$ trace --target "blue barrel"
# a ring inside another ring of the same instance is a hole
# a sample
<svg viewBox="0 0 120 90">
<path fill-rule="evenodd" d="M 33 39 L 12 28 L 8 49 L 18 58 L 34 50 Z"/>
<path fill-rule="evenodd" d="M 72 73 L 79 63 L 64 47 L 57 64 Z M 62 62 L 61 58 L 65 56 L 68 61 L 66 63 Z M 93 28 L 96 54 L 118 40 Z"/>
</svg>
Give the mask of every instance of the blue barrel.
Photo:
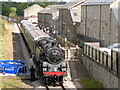
<svg viewBox="0 0 120 90">
<path fill-rule="evenodd" d="M 14 60 L 0 60 L 0 73 L 5 72 L 9 74 L 13 74 L 22 73 L 26 73 L 27 71 L 27 66 L 24 61 Z"/>
</svg>

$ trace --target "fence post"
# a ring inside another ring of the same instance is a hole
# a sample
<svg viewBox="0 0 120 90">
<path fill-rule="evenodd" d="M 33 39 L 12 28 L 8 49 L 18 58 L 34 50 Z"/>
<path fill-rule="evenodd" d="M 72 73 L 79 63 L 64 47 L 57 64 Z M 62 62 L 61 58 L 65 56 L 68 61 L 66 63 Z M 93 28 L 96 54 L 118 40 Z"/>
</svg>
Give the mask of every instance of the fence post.
<svg viewBox="0 0 120 90">
<path fill-rule="evenodd" d="M 108 68 L 108 54 L 106 54 L 106 65 Z"/>
<path fill-rule="evenodd" d="M 95 49 L 95 60 L 97 60 L 97 49 Z"/>
<path fill-rule="evenodd" d="M 69 50 L 67 47 L 67 60 L 69 55 L 68 53 L 70 52 L 68 52 Z"/>
<path fill-rule="evenodd" d="M 102 52 L 102 64 L 104 64 L 104 52 Z"/>
<path fill-rule="evenodd" d="M 94 48 L 92 46 L 92 59 L 93 57 L 93 50 Z"/>
<path fill-rule="evenodd" d="M 116 50 L 116 63 L 117 75 L 119 72 L 119 67 L 118 64 L 119 66 L 118 62 L 119 64 L 118 52 Z"/>
<path fill-rule="evenodd" d="M 99 51 L 99 63 L 100 61 L 100 49 Z"/>
<path fill-rule="evenodd" d="M 113 50 L 111 50 L 111 70 L 113 70 Z"/>
<path fill-rule="evenodd" d="M 87 53 L 87 49 L 88 45 L 86 43 L 86 55 Z"/>
<path fill-rule="evenodd" d="M 90 57 L 90 46 L 88 46 L 88 54 Z"/>
<path fill-rule="evenodd" d="M 82 47 L 83 47 L 82 50 L 84 54 L 84 46 L 85 44 L 83 42 Z"/>
</svg>

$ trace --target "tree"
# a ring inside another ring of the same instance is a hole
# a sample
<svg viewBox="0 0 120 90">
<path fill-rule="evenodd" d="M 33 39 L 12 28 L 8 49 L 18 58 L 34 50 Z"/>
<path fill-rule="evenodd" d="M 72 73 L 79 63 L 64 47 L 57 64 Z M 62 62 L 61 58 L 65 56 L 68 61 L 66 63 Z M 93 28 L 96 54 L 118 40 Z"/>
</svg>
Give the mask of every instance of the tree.
<svg viewBox="0 0 120 90">
<path fill-rule="evenodd" d="M 15 17 L 17 15 L 16 12 L 16 8 L 15 7 L 11 7 L 10 9 L 11 13 L 8 15 L 11 17 Z"/>
<path fill-rule="evenodd" d="M 10 10 L 10 11 L 15 13 L 16 12 L 16 8 L 15 7 L 11 7 Z"/>
<path fill-rule="evenodd" d="M 23 10 L 27 8 L 28 7 L 30 6 L 26 3 L 22 3 L 18 5 L 17 10 L 17 15 L 23 16 Z"/>
<path fill-rule="evenodd" d="M 44 3 L 39 3 L 37 4 L 44 8 L 47 6 L 49 6 Z"/>
<path fill-rule="evenodd" d="M 9 16 L 10 10 L 10 6 L 4 3 L 2 3 L 2 15 Z"/>
<path fill-rule="evenodd" d="M 2 2 L 0 2 L 0 15 L 2 15 Z"/>
</svg>

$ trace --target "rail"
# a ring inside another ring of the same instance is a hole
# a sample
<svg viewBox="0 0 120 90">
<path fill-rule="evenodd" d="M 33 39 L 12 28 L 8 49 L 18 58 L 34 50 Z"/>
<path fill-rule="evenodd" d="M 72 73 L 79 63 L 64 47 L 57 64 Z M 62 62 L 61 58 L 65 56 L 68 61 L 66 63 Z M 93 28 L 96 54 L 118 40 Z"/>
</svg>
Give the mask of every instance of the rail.
<svg viewBox="0 0 120 90">
<path fill-rule="evenodd" d="M 64 86 L 63 85 L 63 84 L 58 85 L 60 86 L 51 86 L 45 85 L 46 89 L 47 90 L 55 90 L 53 89 L 57 90 L 55 89 L 60 90 L 66 90 Z"/>
</svg>

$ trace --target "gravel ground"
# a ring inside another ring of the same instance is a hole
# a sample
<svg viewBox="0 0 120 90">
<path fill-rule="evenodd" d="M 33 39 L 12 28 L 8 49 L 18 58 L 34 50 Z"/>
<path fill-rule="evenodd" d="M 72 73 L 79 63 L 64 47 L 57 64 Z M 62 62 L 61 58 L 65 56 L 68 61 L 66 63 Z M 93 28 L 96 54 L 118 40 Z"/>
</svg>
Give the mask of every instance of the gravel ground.
<svg viewBox="0 0 120 90">
<path fill-rule="evenodd" d="M 89 77 L 89 75 L 86 69 L 82 63 L 78 60 L 79 61 L 69 61 L 70 68 L 71 72 L 72 79 L 73 81 L 76 80 L 85 79 L 83 78 Z"/>
<path fill-rule="evenodd" d="M 13 47 L 14 51 L 13 54 L 14 52 L 14 57 L 12 57 L 16 60 L 20 60 L 25 61 L 25 60 L 22 47 L 20 40 L 21 39 L 20 34 L 17 30 L 16 24 L 14 23 L 13 22 L 12 27 L 14 27 L 13 34 L 12 32 L 13 38 Z"/>
<path fill-rule="evenodd" d="M 77 88 L 85 88 L 77 81 L 84 79 L 91 76 L 89 74 L 88 72 L 84 66 L 80 61 L 81 60 L 72 60 L 74 61 L 69 61 L 70 70 L 71 78 L 73 82 Z"/>
</svg>

